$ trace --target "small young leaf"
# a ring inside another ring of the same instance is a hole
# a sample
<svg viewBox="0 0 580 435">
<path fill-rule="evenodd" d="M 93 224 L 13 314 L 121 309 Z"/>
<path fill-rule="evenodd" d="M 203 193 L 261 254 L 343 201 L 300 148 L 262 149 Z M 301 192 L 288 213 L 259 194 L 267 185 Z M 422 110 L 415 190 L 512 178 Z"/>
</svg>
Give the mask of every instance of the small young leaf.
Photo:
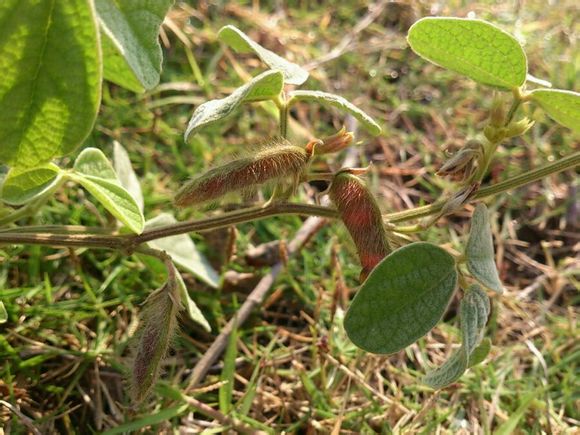
<svg viewBox="0 0 580 435">
<path fill-rule="evenodd" d="M 169 8 L 173 4 L 173 0 L 96 0 L 95 4 L 103 34 L 101 38 L 104 64 L 103 69 L 105 78 L 110 81 L 135 92 L 140 92 L 155 87 L 159 81 L 162 63 L 162 51 L 158 40 L 160 27 Z"/>
<path fill-rule="evenodd" d="M 220 30 L 217 37 L 223 42 L 231 47 L 236 51 L 242 53 L 254 52 L 261 60 L 273 70 L 278 70 L 282 72 L 284 76 L 284 82 L 293 85 L 301 85 L 308 79 L 309 73 L 297 65 L 288 61 L 260 45 L 252 40 L 245 34 L 233 25 L 227 25 Z"/>
<path fill-rule="evenodd" d="M 303 90 L 304 91 L 297 90 L 289 93 L 288 107 L 298 101 L 314 101 L 324 105 L 329 105 L 350 114 L 358 120 L 366 130 L 374 136 L 380 135 L 382 128 L 375 122 L 373 118 L 341 96 L 336 95 L 319 91 Z"/>
<path fill-rule="evenodd" d="M 484 338 L 479 346 L 475 348 L 470 356 L 469 360 L 468 367 L 469 368 L 481 363 L 485 359 L 489 353 L 491 349 L 492 344 L 490 338 Z"/>
<path fill-rule="evenodd" d="M 74 166 L 74 170 L 69 176 L 79 183 L 93 195 L 111 214 L 128 227 L 131 231 L 139 234 L 143 231 L 144 225 L 144 217 L 135 200 L 121 185 L 111 164 L 100 150 L 93 148 L 88 148 L 83 150 L 76 160 Z"/>
<path fill-rule="evenodd" d="M 271 70 L 263 73 L 255 77 L 249 82 L 238 88 L 230 95 L 221 99 L 208 101 L 197 107 L 192 116 L 187 127 L 184 137 L 186 141 L 193 134 L 202 128 L 217 122 L 232 114 L 235 109 L 243 103 L 268 100 L 278 97 L 283 87 L 283 76 L 281 72 Z"/>
<path fill-rule="evenodd" d="M 169 255 L 175 263 L 196 276 L 212 287 L 217 288 L 219 283 L 219 276 L 203 255 L 199 252 L 190 236 L 183 234 L 159 239 L 148 242 L 149 247 L 164 251 Z M 148 229 L 173 224 L 177 222 L 172 214 L 163 213 L 148 221 L 145 227 Z"/>
<path fill-rule="evenodd" d="M 0 196 L 3 201 L 9 204 L 16 205 L 21 205 L 26 203 L 41 196 L 51 189 L 58 181 L 61 176 L 60 168 L 52 163 L 48 163 L 30 169 L 14 168 L 10 169 L 3 182 Z"/>
<path fill-rule="evenodd" d="M 0 163 L 6 163 L 14 167 L 32 167 L 49 162 L 52 158 L 69 153 L 82 143 L 91 131 L 99 108 L 101 93 L 101 55 L 98 43 L 97 25 L 92 3 L 85 0 L 51 1 L 5 0 L 0 2 L 0 126 Z"/>
<path fill-rule="evenodd" d="M 482 203 L 477 205 L 473 214 L 470 234 L 466 249 L 467 265 L 470 272 L 483 286 L 502 294 L 503 289 L 495 263 L 493 242 L 487 207 Z"/>
<path fill-rule="evenodd" d="M 423 379 L 424 383 L 434 389 L 439 389 L 451 384 L 452 383 L 457 381 L 463 374 L 467 368 L 468 361 L 465 348 L 461 347 L 460 349 L 453 353 L 445 363 L 439 367 L 429 372 Z"/>
<path fill-rule="evenodd" d="M 407 39 L 412 49 L 420 56 L 438 65 L 464 75 L 480 83 L 501 89 L 508 90 L 519 87 L 525 82 L 527 73 L 527 60 L 524 52 L 518 41 L 511 35 L 490 23 L 480 20 L 472 19 L 434 17 L 428 17 L 418 20 L 409 30 Z"/>
<path fill-rule="evenodd" d="M 141 211 L 144 209 L 144 199 L 139 181 L 134 171 L 126 149 L 118 142 L 114 140 L 114 150 L 113 159 L 115 171 L 121 184 L 131 195 L 135 200 Z"/>
<path fill-rule="evenodd" d="M 435 389 L 442 388 L 456 381 L 460 378 L 467 368 L 483 360 L 489 351 L 485 352 L 486 348 L 479 348 L 485 326 L 489 312 L 489 299 L 483 290 L 477 285 L 472 285 L 466 292 L 460 304 L 460 310 L 462 341 L 461 348 L 457 351 L 441 366 L 428 373 L 424 379 L 425 383 Z M 477 350 L 477 355 L 472 359 L 472 355 Z"/>
<path fill-rule="evenodd" d="M 177 270 L 174 271 L 177 283 L 177 288 L 180 293 L 181 297 L 181 301 L 190 318 L 195 322 L 202 326 L 207 332 L 211 332 L 211 327 L 201 311 L 196 304 L 191 298 L 181 275 Z"/>
<path fill-rule="evenodd" d="M 120 185 L 117 175 L 112 165 L 102 151 L 95 148 L 85 148 L 79 155 L 75 161 L 74 166 L 74 171 L 78 174 L 89 176 L 97 177 Z"/>
<path fill-rule="evenodd" d="M 536 102 L 546 111 L 549 116 L 557 122 L 577 132 L 580 132 L 580 93 L 557 89 L 537 89 L 531 92 L 532 100 Z"/>
<path fill-rule="evenodd" d="M 408 346 L 430 331 L 441 319 L 455 290 L 457 275 L 454 258 L 443 249 L 425 242 L 416 242 L 403 247 L 395 251 L 387 257 L 373 270 L 356 295 L 349 308 L 344 321 L 345 330 L 353 343 L 359 347 L 369 352 L 384 354 L 391 354 Z"/>
<path fill-rule="evenodd" d="M 6 323 L 8 319 L 8 314 L 6 309 L 2 301 L 0 301 L 0 324 Z"/>
</svg>

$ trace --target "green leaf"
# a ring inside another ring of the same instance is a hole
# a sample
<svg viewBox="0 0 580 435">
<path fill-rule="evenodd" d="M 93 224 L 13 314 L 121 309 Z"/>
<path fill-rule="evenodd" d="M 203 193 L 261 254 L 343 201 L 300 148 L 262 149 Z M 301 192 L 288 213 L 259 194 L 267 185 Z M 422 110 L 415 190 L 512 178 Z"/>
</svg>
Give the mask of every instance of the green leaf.
<svg viewBox="0 0 580 435">
<path fill-rule="evenodd" d="M 121 222 L 127 226 L 132 232 L 140 234 L 143 230 L 144 226 L 144 217 L 135 200 L 121 185 L 111 164 L 100 150 L 93 148 L 87 148 L 81 152 L 75 162 L 73 172 L 68 176 L 81 184 L 88 191 L 114 216 Z"/>
<path fill-rule="evenodd" d="M 154 240 L 147 243 L 150 247 L 164 251 L 169 255 L 175 263 L 194 275 L 212 287 L 217 288 L 219 283 L 219 275 L 213 268 L 205 257 L 199 252 L 190 236 L 186 234 L 183 234 Z M 163 213 L 152 219 L 146 222 L 146 228 L 150 229 L 161 226 L 171 225 L 177 222 L 172 214 Z"/>
<path fill-rule="evenodd" d="M 6 309 L 2 301 L 0 301 L 0 324 L 6 323 L 8 319 L 8 314 Z"/>
<path fill-rule="evenodd" d="M 238 88 L 230 95 L 221 99 L 208 101 L 197 107 L 190 120 L 184 136 L 186 141 L 191 135 L 196 133 L 200 129 L 220 121 L 232 114 L 234 110 L 243 103 L 268 100 L 277 98 L 282 90 L 283 86 L 283 77 L 281 72 L 277 71 L 267 71 L 255 77 L 249 82 Z"/>
<path fill-rule="evenodd" d="M 49 192 L 52 187 L 55 186 L 61 177 L 61 172 L 59 167 L 49 162 L 30 169 L 24 168 L 14 168 L 10 169 L 2 184 L 1 194 L 0 196 L 4 202 L 14 205 L 21 205 L 31 201 Z"/>
<path fill-rule="evenodd" d="M 284 76 L 284 82 L 293 85 L 301 85 L 308 79 L 309 73 L 297 65 L 288 61 L 260 45 L 252 40 L 240 30 L 231 24 L 221 28 L 218 34 L 218 38 L 223 42 L 231 47 L 236 51 L 242 53 L 254 52 L 261 60 L 273 70 L 278 70 L 282 72 Z"/>
<path fill-rule="evenodd" d="M 128 191 L 135 200 L 141 211 L 144 209 L 144 199 L 139 181 L 134 171 L 127 152 L 123 146 L 118 142 L 114 140 L 114 152 L 113 156 L 114 168 L 121 185 Z"/>
<path fill-rule="evenodd" d="M 472 361 L 472 353 L 478 349 L 489 313 L 490 308 L 489 303 L 489 299 L 483 290 L 477 285 L 471 285 L 461 302 L 460 307 L 462 342 L 461 348 L 457 351 L 441 366 L 428 373 L 423 380 L 426 384 L 435 389 L 442 388 L 458 380 L 470 366 L 484 359 L 487 354 L 481 355 L 485 350 L 485 348 L 478 350 L 478 354 Z"/>
<path fill-rule="evenodd" d="M 407 40 L 413 50 L 422 57 L 438 65 L 464 75 L 480 83 L 502 89 L 509 90 L 519 87 L 525 82 L 527 74 L 527 61 L 526 56 L 519 42 L 512 36 L 494 25 L 481 20 L 456 18 L 429 17 L 418 20 L 409 30 Z"/>
<path fill-rule="evenodd" d="M 176 284 L 181 296 L 182 303 L 190 318 L 195 322 L 202 326 L 207 332 L 211 332 L 211 327 L 207 320 L 199 308 L 190 296 L 184 281 L 180 273 L 175 269 Z"/>
<path fill-rule="evenodd" d="M 467 266 L 473 277 L 486 287 L 499 293 L 503 293 L 503 287 L 501 283 L 495 263 L 493 242 L 487 207 L 482 203 L 477 205 L 472 218 L 471 229 L 466 249 Z"/>
<path fill-rule="evenodd" d="M 173 4 L 173 0 L 96 0 L 95 4 L 102 31 L 102 43 L 104 66 L 104 75 L 106 79 L 130 90 L 138 92 L 154 88 L 159 82 L 162 63 L 162 51 L 158 40 L 160 27 L 169 8 Z"/>
<path fill-rule="evenodd" d="M 2 140 L 0 148 L 0 162 L 19 167 L 31 167 L 48 162 L 53 158 L 69 153 L 82 143 L 92 129 L 100 103 L 101 89 L 101 56 L 98 41 L 95 14 L 90 2 L 83 0 L 56 1 L 6 0 L 0 2 L 0 133 Z"/>
<path fill-rule="evenodd" d="M 472 367 L 480 363 L 485 360 L 491 349 L 492 344 L 490 338 L 484 338 L 479 346 L 474 349 L 469 359 L 468 368 Z"/>
<path fill-rule="evenodd" d="M 384 354 L 391 354 L 408 346 L 430 331 L 441 319 L 455 290 L 457 275 L 454 258 L 443 249 L 429 243 L 419 242 L 402 247 L 385 258 L 371 273 L 354 298 L 346 315 L 344 325 L 348 336 L 355 345 L 369 352 Z"/>
<path fill-rule="evenodd" d="M 580 132 L 580 93 L 570 91 L 555 89 L 537 89 L 531 92 L 531 99 L 536 102 L 546 111 L 549 116 L 557 122 L 577 132 Z"/>
<path fill-rule="evenodd" d="M 301 91 L 297 90 L 289 93 L 289 98 L 288 105 L 290 106 L 298 101 L 305 101 L 307 102 L 314 101 L 324 105 L 328 105 L 350 114 L 357 119 L 368 132 L 375 136 L 379 135 L 383 129 L 375 122 L 373 118 L 341 96 L 320 91 L 306 90 Z"/>
<path fill-rule="evenodd" d="M 458 351 L 454 352 L 444 364 L 428 373 L 423 379 L 424 383 L 434 389 L 439 389 L 449 385 L 457 381 L 463 374 L 467 368 L 468 362 L 468 357 L 465 348 L 461 347 Z"/>
</svg>

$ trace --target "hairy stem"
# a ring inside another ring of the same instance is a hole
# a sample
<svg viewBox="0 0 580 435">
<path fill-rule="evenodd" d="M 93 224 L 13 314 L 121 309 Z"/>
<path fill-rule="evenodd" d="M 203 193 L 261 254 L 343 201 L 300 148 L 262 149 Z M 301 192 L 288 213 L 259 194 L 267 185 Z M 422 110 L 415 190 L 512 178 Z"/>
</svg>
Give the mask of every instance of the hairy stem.
<svg viewBox="0 0 580 435">
<path fill-rule="evenodd" d="M 23 227 L 0 231 L 0 244 L 22 244 L 120 249 L 132 252 L 144 243 L 161 238 L 192 232 L 205 231 L 253 221 L 275 216 L 288 214 L 337 218 L 338 214 L 335 209 L 321 206 L 291 203 L 275 203 L 266 207 L 260 206 L 235 211 L 208 218 L 187 221 L 150 229 L 139 235 L 107 234 L 107 230 L 98 230 L 87 227 L 44 227 L 44 232 L 38 232 L 39 227 Z M 496 195 L 542 179 L 548 176 L 580 165 L 580 152 L 576 152 L 557 161 L 519 175 L 499 183 L 482 188 L 474 195 L 473 200 Z M 404 211 L 383 215 L 384 219 L 391 223 L 403 222 L 433 215 L 440 212 L 446 201 L 440 200 L 432 204 Z"/>
</svg>

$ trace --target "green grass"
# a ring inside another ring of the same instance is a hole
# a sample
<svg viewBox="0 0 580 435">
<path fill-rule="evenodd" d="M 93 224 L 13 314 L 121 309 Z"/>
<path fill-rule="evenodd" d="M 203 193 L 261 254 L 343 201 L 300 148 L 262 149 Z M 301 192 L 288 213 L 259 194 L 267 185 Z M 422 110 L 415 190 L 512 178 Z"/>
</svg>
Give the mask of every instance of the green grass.
<svg viewBox="0 0 580 435">
<path fill-rule="evenodd" d="M 189 291 L 212 325 L 212 335 L 185 318 L 152 398 L 135 408 L 130 402 L 126 381 L 140 305 L 164 281 L 163 273 L 140 257 L 103 250 L 0 246 L 0 298 L 8 311 L 8 321 L 0 326 L 0 399 L 18 407 L 20 415 L 0 404 L 0 424 L 6 433 L 27 433 L 26 416 L 41 433 L 135 432 L 163 433 L 182 428 L 213 433 L 233 427 L 271 432 L 368 433 L 541 433 L 572 433 L 580 420 L 577 263 L 574 259 L 577 227 L 571 213 L 577 181 L 571 171 L 498 197 L 492 203 L 499 269 L 508 291 L 493 300 L 493 314 L 486 331 L 495 346 L 484 363 L 468 371 L 459 382 L 435 394 L 419 381 L 429 368 L 442 362 L 459 339 L 454 301 L 443 323 L 416 344 L 390 357 L 372 356 L 353 347 L 342 328 L 343 297 L 354 293 L 360 268 L 346 230 L 339 224 L 325 225 L 285 267 L 265 301 L 237 331 L 236 339 L 197 389 L 187 389 L 191 370 L 244 300 L 252 285 L 214 291 L 185 273 Z M 171 208 L 171 196 L 184 180 L 272 133 L 277 125 L 267 106 L 249 105 L 217 127 L 206 130 L 187 145 L 181 139 L 194 105 L 222 96 L 243 82 L 215 38 L 219 27 L 233 23 L 281 55 L 287 49 L 297 63 L 308 64 L 329 52 L 366 14 L 365 1 L 320 5 L 310 2 L 292 2 L 274 28 L 267 19 L 281 16 L 276 3 L 262 3 L 258 14 L 249 3 L 201 8 L 176 7 L 169 18 L 194 43 L 187 49 L 167 26 L 162 89 L 138 96 L 107 83 L 99 119 L 87 145 L 99 147 L 110 157 L 114 138 L 127 148 L 143 187 L 147 219 Z M 427 3 L 404 7 L 390 3 L 385 13 L 358 35 L 343 56 L 319 65 L 305 86 L 346 96 L 378 119 L 386 134 L 375 140 L 360 132 L 359 162 L 375 162 L 371 178 L 385 211 L 396 211 L 435 200 L 450 183 L 432 175 L 445 159 L 444 148 L 456 149 L 482 129 L 491 100 L 490 91 L 416 58 L 404 45 L 405 24 L 430 12 Z M 532 74 L 552 81 L 558 87 L 577 90 L 577 48 L 572 44 L 574 1 L 548 8 L 541 2 L 529 2 L 516 11 L 512 5 L 448 1 L 437 14 L 464 16 L 471 10 L 524 38 Z M 579 139 L 531 107 L 523 112 L 537 121 L 531 132 L 500 147 L 486 183 L 496 182 L 571 152 Z M 193 235 L 197 245 L 223 269 L 252 274 L 253 283 L 270 269 L 251 267 L 243 259 L 248 247 L 278 239 L 291 240 L 304 218 L 281 217 L 239 226 L 235 255 L 225 261 L 215 254 L 223 235 Z M 20 224 L 113 224 L 113 220 L 76 185 L 62 188 L 38 215 Z M 319 137 L 336 131 L 344 121 L 337 112 L 302 106 L 292 113 L 297 121 L 291 137 L 303 141 L 300 129 Z M 463 210 L 418 237 L 458 250 L 465 244 L 469 212 Z M 259 64 L 245 55 L 234 66 L 254 75 Z M 204 214 L 186 209 L 177 213 L 180 220 Z M 341 154 L 329 166 L 340 167 Z M 213 416 L 201 403 L 221 414 Z"/>
</svg>

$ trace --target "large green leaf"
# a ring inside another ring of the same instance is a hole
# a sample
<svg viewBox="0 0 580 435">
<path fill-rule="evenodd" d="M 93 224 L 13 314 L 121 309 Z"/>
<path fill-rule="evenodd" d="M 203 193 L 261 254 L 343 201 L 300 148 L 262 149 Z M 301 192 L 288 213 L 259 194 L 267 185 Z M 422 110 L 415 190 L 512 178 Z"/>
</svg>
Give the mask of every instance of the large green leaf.
<svg viewBox="0 0 580 435">
<path fill-rule="evenodd" d="M 141 233 L 144 227 L 144 217 L 135 200 L 121 185 L 111 164 L 105 156 L 100 150 L 93 148 L 88 148 L 83 150 L 76 160 L 74 166 L 74 170 L 68 176 L 78 182 L 86 189 L 114 216 L 121 222 L 127 226 L 132 232 Z"/>
<path fill-rule="evenodd" d="M 356 118 L 362 125 L 366 129 L 374 136 L 381 134 L 382 128 L 375 122 L 373 118 L 341 96 L 319 91 L 304 90 L 302 91 L 298 90 L 289 93 L 290 98 L 288 102 L 289 106 L 298 101 L 314 101 L 324 105 L 329 105 L 350 114 Z"/>
<path fill-rule="evenodd" d="M 103 31 L 102 40 L 104 68 L 104 75 L 106 79 L 126 88 L 138 92 L 155 87 L 159 82 L 162 63 L 162 51 L 158 40 L 160 27 L 169 8 L 173 4 L 173 0 L 96 0 L 95 3 L 101 27 Z"/>
<path fill-rule="evenodd" d="M 4 202 L 14 205 L 21 205 L 31 201 L 47 193 L 58 181 L 61 177 L 61 172 L 59 167 L 51 163 L 43 164 L 33 168 L 12 168 L 7 174 L 3 182 L 0 197 Z"/>
<path fill-rule="evenodd" d="M 484 286 L 499 293 L 503 293 L 503 287 L 501 283 L 495 263 L 493 242 L 487 207 L 482 203 L 477 205 L 472 218 L 471 229 L 466 249 L 467 266 L 471 274 Z"/>
<path fill-rule="evenodd" d="M 50 161 L 54 157 L 69 153 L 82 143 L 92 129 L 100 103 L 101 81 L 101 55 L 98 41 L 95 14 L 91 2 L 84 0 L 2 0 L 0 4 L 0 108 L 0 162 L 19 167 L 30 167 Z"/>
<path fill-rule="evenodd" d="M 148 242 L 150 247 L 164 251 L 171 256 L 175 263 L 193 274 L 212 287 L 217 288 L 219 281 L 219 275 L 213 268 L 205 257 L 199 252 L 190 236 L 186 234 L 182 234 L 159 239 Z M 153 219 L 149 220 L 146 224 L 147 229 L 173 224 L 177 222 L 173 215 L 163 213 Z"/>
<path fill-rule="evenodd" d="M 267 65 L 272 69 L 281 71 L 284 76 L 284 82 L 290 84 L 297 85 L 301 85 L 308 79 L 309 73 L 296 64 L 290 62 L 258 44 L 252 40 L 240 30 L 232 25 L 228 25 L 219 30 L 218 38 L 223 42 L 231 47 L 238 52 L 242 53 L 253 52 Z"/>
<path fill-rule="evenodd" d="M 557 89 L 538 89 L 531 92 L 532 100 L 538 103 L 547 113 L 547 114 L 557 122 L 577 132 L 580 131 L 580 93 Z"/>
<path fill-rule="evenodd" d="M 283 76 L 281 72 L 269 70 L 255 77 L 249 82 L 238 88 L 230 95 L 222 99 L 207 101 L 196 108 L 190 120 L 184 136 L 186 141 L 191 135 L 196 133 L 199 129 L 220 121 L 233 113 L 234 110 L 243 103 L 250 102 L 268 100 L 278 97 L 283 87 Z"/>
<path fill-rule="evenodd" d="M 525 82 L 527 73 L 527 61 L 524 51 L 519 43 L 514 37 L 497 27 L 485 21 L 474 19 L 427 17 L 416 22 L 409 30 L 407 38 L 412 49 L 419 55 L 436 64 L 469 77 L 480 83 L 506 90 L 510 90 L 520 86 Z"/>
<path fill-rule="evenodd" d="M 430 331 L 441 319 L 454 292 L 457 279 L 454 258 L 443 249 L 425 242 L 418 242 L 402 247 L 388 256 L 373 270 L 356 295 L 347 312 L 344 323 L 347 334 L 354 344 L 369 352 L 384 354 L 394 353 L 411 344 Z"/>
</svg>

